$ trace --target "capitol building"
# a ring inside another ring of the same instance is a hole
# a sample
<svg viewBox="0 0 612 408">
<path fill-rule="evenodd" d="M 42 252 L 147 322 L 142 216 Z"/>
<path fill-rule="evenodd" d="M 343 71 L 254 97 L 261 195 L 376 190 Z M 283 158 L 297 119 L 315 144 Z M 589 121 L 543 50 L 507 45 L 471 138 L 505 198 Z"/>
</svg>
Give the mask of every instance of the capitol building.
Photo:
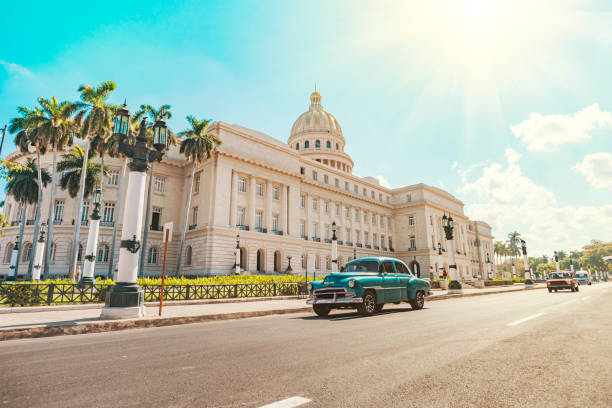
<svg viewBox="0 0 612 408">
<path fill-rule="evenodd" d="M 233 273 L 238 234 L 242 270 L 251 273 L 286 272 L 290 262 L 292 273 L 326 274 L 331 272 L 331 225 L 335 221 L 337 228 L 339 266 L 344 265 L 354 257 L 387 256 L 401 259 L 422 277 L 429 276 L 430 267 L 438 273 L 451 263 L 442 226 L 442 215 L 451 215 L 455 221 L 456 260 L 459 276 L 465 280 L 488 277 L 487 257 L 493 260 L 493 238 L 490 226 L 485 221 L 471 220 L 464 215 L 464 204 L 447 191 L 407 179 L 406 186 L 393 189 L 381 186 L 376 178 L 355 176 L 352 172 L 354 163 L 345 150 L 347 140 L 337 119 L 323 108 L 321 95 L 316 91 L 311 94 L 308 110 L 300 115 L 292 126 L 287 143 L 255 130 L 222 122 L 214 122 L 209 130 L 223 141 L 211 158 L 196 168 L 181 270 L 184 275 L 216 275 Z M 175 273 L 182 223 L 190 180 L 191 164 L 173 146 L 162 161 L 154 164 L 148 242 L 145 252 L 145 275 L 160 275 L 163 251 L 162 226 L 169 221 L 174 223 L 173 238 L 168 247 L 167 273 Z M 85 248 L 88 234 L 88 218 L 94 205 L 84 201 L 83 219 L 75 221 L 77 201 L 58 186 L 56 191 L 54 227 L 50 275 L 66 275 L 68 271 L 75 222 L 82 222 L 80 247 Z M 105 180 L 95 275 L 106 276 L 114 224 L 122 221 L 124 209 L 116 207 L 124 159 L 105 157 L 109 173 Z M 0 239 L 0 274 L 8 274 L 11 255 L 19 229 L 19 206 L 10 194 L 5 201 L 4 212 L 9 222 Z M 25 274 L 31 254 L 35 206 L 27 206 L 26 223 L 18 274 Z M 50 184 L 43 191 L 41 218 L 46 221 L 50 204 Z M 23 162 L 34 153 L 13 152 L 7 160 Z M 42 159 L 42 167 L 50 171 L 53 156 L 47 153 Z M 115 267 L 118 260 L 121 227 L 119 223 L 114 259 Z M 82 268 L 83 256 L 81 249 L 79 256 Z M 438 242 L 444 250 L 439 255 Z"/>
</svg>

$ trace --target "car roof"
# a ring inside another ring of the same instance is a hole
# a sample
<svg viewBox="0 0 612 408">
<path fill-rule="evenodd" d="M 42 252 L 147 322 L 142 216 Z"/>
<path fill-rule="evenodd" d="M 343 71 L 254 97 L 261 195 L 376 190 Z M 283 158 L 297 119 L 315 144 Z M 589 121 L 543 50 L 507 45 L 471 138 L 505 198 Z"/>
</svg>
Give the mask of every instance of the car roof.
<svg viewBox="0 0 612 408">
<path fill-rule="evenodd" d="M 363 258 L 359 258 L 355 259 L 350 262 L 357 261 L 395 261 L 404 263 L 404 262 L 396 258 L 388 257 L 364 257 Z"/>
</svg>

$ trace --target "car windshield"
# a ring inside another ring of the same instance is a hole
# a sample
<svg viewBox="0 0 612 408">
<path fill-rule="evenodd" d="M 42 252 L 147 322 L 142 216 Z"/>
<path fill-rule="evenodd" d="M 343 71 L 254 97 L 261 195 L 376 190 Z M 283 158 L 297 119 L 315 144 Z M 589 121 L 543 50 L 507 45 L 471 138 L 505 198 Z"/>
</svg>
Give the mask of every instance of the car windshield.
<svg viewBox="0 0 612 408">
<path fill-rule="evenodd" d="M 372 260 L 364 260 L 362 261 L 354 261 L 347 264 L 346 267 L 345 272 L 378 272 L 379 268 L 378 261 Z"/>
<path fill-rule="evenodd" d="M 567 274 L 559 273 L 554 273 L 549 275 L 549 279 L 564 279 L 571 278 L 571 275 Z"/>
<path fill-rule="evenodd" d="M 577 278 L 587 278 L 587 275 L 582 273 L 583 274 L 576 274 Z"/>
</svg>

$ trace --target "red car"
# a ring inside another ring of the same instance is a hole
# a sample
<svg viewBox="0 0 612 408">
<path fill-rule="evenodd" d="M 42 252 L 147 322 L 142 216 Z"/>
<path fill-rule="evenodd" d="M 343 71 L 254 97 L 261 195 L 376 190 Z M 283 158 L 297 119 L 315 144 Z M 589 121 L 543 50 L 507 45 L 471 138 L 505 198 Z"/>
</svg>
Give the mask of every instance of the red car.
<svg viewBox="0 0 612 408">
<path fill-rule="evenodd" d="M 553 290 L 556 292 L 561 289 L 569 289 L 573 292 L 579 292 L 579 283 L 574 274 L 570 273 L 551 273 L 548 278 L 546 282 L 549 293 L 553 292 Z"/>
</svg>

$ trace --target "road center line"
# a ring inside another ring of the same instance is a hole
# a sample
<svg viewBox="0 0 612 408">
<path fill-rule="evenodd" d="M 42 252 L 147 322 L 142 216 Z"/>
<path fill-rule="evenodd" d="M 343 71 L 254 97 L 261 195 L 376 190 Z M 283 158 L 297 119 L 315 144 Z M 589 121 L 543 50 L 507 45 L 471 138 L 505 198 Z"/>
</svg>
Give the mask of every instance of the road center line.
<svg viewBox="0 0 612 408">
<path fill-rule="evenodd" d="M 312 400 L 302 397 L 297 396 L 289 398 L 279 401 L 260 407 L 261 408 L 291 408 L 300 406 L 306 404 Z"/>
<path fill-rule="evenodd" d="M 514 326 L 522 323 L 533 319 L 541 316 L 545 314 L 546 313 L 539 313 L 522 319 L 506 324 L 509 326 Z"/>
</svg>

